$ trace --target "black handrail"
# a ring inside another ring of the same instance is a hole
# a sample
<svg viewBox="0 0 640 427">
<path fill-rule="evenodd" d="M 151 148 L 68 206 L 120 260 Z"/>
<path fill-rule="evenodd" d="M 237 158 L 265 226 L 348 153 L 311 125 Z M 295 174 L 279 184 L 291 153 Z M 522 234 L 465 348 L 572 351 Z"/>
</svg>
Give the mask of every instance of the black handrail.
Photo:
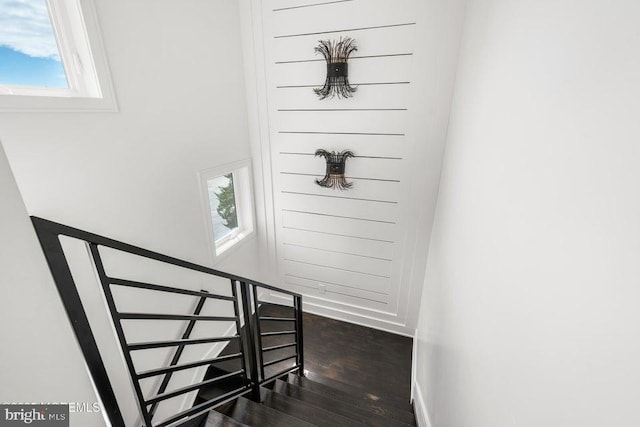
<svg viewBox="0 0 640 427">
<path fill-rule="evenodd" d="M 66 236 L 94 243 L 101 246 L 107 247 L 165 263 L 192 270 L 197 271 L 240 282 L 244 281 L 258 287 L 293 296 L 301 296 L 300 294 L 235 275 L 159 253 L 116 240 L 58 223 L 37 217 L 32 216 L 31 219 L 39 236 L 41 231 L 58 236 Z"/>
<path fill-rule="evenodd" d="M 302 298 L 300 294 L 155 252 L 41 218 L 32 217 L 32 222 L 66 311 L 107 415 L 114 426 L 126 426 L 83 305 L 59 237 L 65 236 L 84 241 L 88 246 L 92 259 L 131 380 L 144 426 L 149 427 L 173 426 L 187 422 L 215 407 L 248 392 L 254 400 L 260 400 L 260 385 L 286 373 L 296 371 L 304 376 L 304 366 L 302 336 Z M 177 287 L 140 282 L 108 276 L 102 261 L 100 247 L 109 248 L 171 265 L 228 279 L 232 296 L 190 290 Z M 195 311 L 187 314 L 161 313 L 138 313 L 119 311 L 112 290 L 113 286 L 135 288 L 198 297 Z M 157 423 L 153 420 L 159 402 L 193 391 L 234 376 L 241 376 L 243 386 L 169 417 Z M 156 321 L 177 320 L 190 321 L 180 339 L 131 343 L 126 340 L 122 320 L 152 320 Z M 204 366 L 210 366 L 215 363 L 240 358 L 241 369 L 167 392 L 172 372 Z M 186 345 L 238 340 L 239 353 L 180 364 L 180 357 Z M 258 300 L 258 288 L 287 295 L 293 298 L 294 317 L 278 318 L 260 316 L 260 307 L 265 303 Z M 285 333 L 295 335 L 295 342 L 263 349 L 260 321 L 294 321 L 294 330 Z M 175 348 L 172 359 L 167 367 L 137 372 L 131 352 L 162 347 Z M 196 322 L 235 322 L 236 331 L 235 335 L 220 337 L 190 338 Z M 207 298 L 233 302 L 234 316 L 206 316 L 200 314 Z M 145 397 L 139 380 L 163 375 L 162 383 L 151 397 Z M 264 363 L 263 353 L 277 348 L 295 347 L 296 354 Z M 264 367 L 294 359 L 294 365 L 266 378 Z M 241 312 L 244 319 L 244 328 L 241 323 Z M 240 299 L 237 291 L 239 285 Z"/>
</svg>

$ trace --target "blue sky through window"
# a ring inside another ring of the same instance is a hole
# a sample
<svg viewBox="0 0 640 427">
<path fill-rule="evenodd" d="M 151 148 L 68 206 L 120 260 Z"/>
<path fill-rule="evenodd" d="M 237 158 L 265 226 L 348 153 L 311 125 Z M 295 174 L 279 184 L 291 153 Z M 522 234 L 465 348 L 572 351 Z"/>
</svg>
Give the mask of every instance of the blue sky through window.
<svg viewBox="0 0 640 427">
<path fill-rule="evenodd" d="M 68 84 L 49 16 L 46 0 L 0 0 L 0 85 L 44 87 L 53 88 L 68 88 Z"/>
</svg>

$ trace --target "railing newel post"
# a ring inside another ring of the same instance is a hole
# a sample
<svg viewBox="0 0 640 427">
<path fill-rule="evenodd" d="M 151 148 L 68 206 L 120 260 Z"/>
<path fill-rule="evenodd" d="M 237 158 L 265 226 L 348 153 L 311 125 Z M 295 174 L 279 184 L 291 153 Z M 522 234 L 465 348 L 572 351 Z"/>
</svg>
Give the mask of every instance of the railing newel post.
<svg viewBox="0 0 640 427">
<path fill-rule="evenodd" d="M 302 296 L 294 296 L 294 300 L 296 323 L 296 332 L 297 352 L 298 356 L 297 360 L 298 368 L 298 376 L 305 376 L 304 369 L 304 352 L 303 329 L 303 325 Z"/>
<path fill-rule="evenodd" d="M 247 369 L 245 357 L 247 349 L 245 347 L 243 342 L 241 321 L 240 320 L 240 312 L 237 291 L 237 281 L 233 279 L 230 279 L 232 295 L 234 299 L 233 303 L 235 320 L 236 330 L 236 334 L 240 335 L 239 344 L 239 348 L 241 355 L 241 366 L 244 373 L 244 378 L 247 384 L 251 384 L 251 380 L 247 371 Z"/>
<path fill-rule="evenodd" d="M 256 358 L 256 347 L 254 339 L 254 327 L 253 327 L 251 299 L 250 284 L 244 281 L 240 281 L 240 287 L 243 313 L 245 320 L 245 326 L 244 331 L 247 342 L 247 350 L 246 352 L 249 364 L 249 374 L 252 390 L 251 396 L 252 400 L 259 402 L 261 401 L 260 394 L 260 381 L 258 371 L 258 366 Z"/>
<path fill-rule="evenodd" d="M 264 360 L 262 339 L 262 335 L 260 321 L 260 308 L 259 304 L 260 302 L 258 298 L 257 286 L 253 286 L 253 297 L 255 305 L 255 320 L 256 348 L 256 357 L 258 357 L 259 365 L 260 376 L 262 381 L 265 379 Z"/>
</svg>

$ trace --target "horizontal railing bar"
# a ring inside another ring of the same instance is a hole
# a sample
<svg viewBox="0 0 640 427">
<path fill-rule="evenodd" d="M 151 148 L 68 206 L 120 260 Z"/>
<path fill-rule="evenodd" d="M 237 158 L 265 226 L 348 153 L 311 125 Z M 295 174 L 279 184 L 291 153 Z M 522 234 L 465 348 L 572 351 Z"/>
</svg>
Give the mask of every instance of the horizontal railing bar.
<svg viewBox="0 0 640 427">
<path fill-rule="evenodd" d="M 144 371 L 137 374 L 137 379 L 142 379 L 163 374 L 192 368 L 196 367 L 234 359 L 241 357 L 243 353 L 238 353 L 230 355 L 223 356 L 199 361 L 195 362 L 176 365 L 165 368 L 161 368 L 150 370 Z"/>
<path fill-rule="evenodd" d="M 128 287 L 158 291 L 203 297 L 230 301 L 234 301 L 233 296 L 227 296 L 189 290 L 167 286 L 146 283 L 117 278 L 108 277 L 107 279 L 111 284 Z"/>
<path fill-rule="evenodd" d="M 291 309 L 295 308 L 291 305 L 291 306 L 283 304 L 274 303 L 262 301 L 257 301 L 257 306 L 264 305 L 279 307 L 287 308 Z"/>
<path fill-rule="evenodd" d="M 123 320 L 187 320 L 210 321 L 235 321 L 236 317 L 205 316 L 201 315 L 180 315 L 172 314 L 140 313 L 119 313 L 118 317 Z"/>
<path fill-rule="evenodd" d="M 187 269 L 198 271 L 216 276 L 238 281 L 246 282 L 267 289 L 294 296 L 301 296 L 300 294 L 258 282 L 239 276 L 231 274 L 169 256 L 92 233 L 72 227 L 54 222 L 38 217 L 32 217 L 32 222 L 38 227 L 51 233 L 58 235 L 63 235 L 113 249 L 129 253 Z"/>
<path fill-rule="evenodd" d="M 301 294 L 193 263 L 85 231 L 36 217 L 31 217 L 61 293 L 64 287 L 71 287 L 75 285 L 69 274 L 62 275 L 62 286 L 58 281 L 57 270 L 69 270 L 64 256 L 61 263 L 48 255 L 60 249 L 60 237 L 64 236 L 88 243 L 95 255 L 99 255 L 99 250 L 106 248 L 186 269 L 231 280 L 233 289 L 239 281 L 243 289 L 254 291 L 254 307 L 258 311 L 260 304 L 284 307 L 295 310 L 296 318 L 266 316 L 262 319 L 257 312 L 255 317 L 245 314 L 246 321 L 250 318 L 268 321 L 295 321 L 295 330 L 262 333 L 257 329 L 257 338 L 273 336 L 296 335 L 296 342 L 264 348 L 254 345 L 244 353 L 241 346 L 237 354 L 193 362 L 171 365 L 138 373 L 132 365 L 129 370 L 134 386 L 140 387 L 140 379 L 163 375 L 169 377 L 172 372 L 201 367 L 225 360 L 243 358 L 248 354 L 272 350 L 297 346 L 295 355 L 268 362 L 260 367 L 273 365 L 296 358 L 293 366 L 260 381 L 260 375 L 252 371 L 249 380 L 248 367 L 243 366 L 234 372 L 169 391 L 160 389 L 147 401 L 141 393 L 137 397 L 148 427 L 172 427 L 194 419 L 211 408 L 252 391 L 256 394 L 252 398 L 259 398 L 259 385 L 297 370 L 302 372 L 304 368 L 302 351 L 301 310 Z M 242 383 L 241 387 L 188 409 L 157 423 L 152 422 L 147 410 L 165 400 L 197 391 L 215 382 L 221 382 L 232 377 Z M 201 303 L 206 298 L 230 301 L 237 305 L 239 301 L 237 296 L 221 295 L 169 286 L 108 277 L 103 271 L 101 280 L 108 295 L 113 285 L 167 293 L 200 297 Z M 222 342 L 227 343 L 235 340 L 244 341 L 239 329 L 235 335 L 224 337 L 192 338 L 186 336 L 181 339 L 130 343 L 123 336 L 120 342 L 126 356 L 130 357 L 131 351 L 177 346 L 177 354 L 187 345 L 192 345 Z M 181 315 L 175 314 L 129 312 L 120 313 L 114 305 L 111 314 L 116 325 L 121 325 L 121 320 L 174 320 L 189 321 L 190 325 L 198 320 L 238 322 L 238 310 L 235 306 L 235 317 L 223 316 L 203 316 L 198 313 Z M 293 297 L 294 305 L 274 304 L 258 301 L 257 288 Z M 73 324 L 76 320 L 75 308 L 69 303 L 66 310 Z M 80 318 L 80 322 L 86 322 L 85 318 Z M 264 371 L 261 376 L 265 378 Z"/>
<path fill-rule="evenodd" d="M 294 330 L 292 331 L 285 331 L 267 332 L 259 334 L 262 336 L 276 336 L 283 335 L 294 334 L 297 332 Z"/>
<path fill-rule="evenodd" d="M 262 348 L 263 353 L 264 352 L 276 350 L 285 348 L 290 347 L 296 346 L 298 344 L 295 342 L 293 343 L 292 343 L 277 345 L 269 347 Z"/>
<path fill-rule="evenodd" d="M 162 341 L 148 342 L 128 344 L 127 346 L 130 351 L 149 349 L 155 348 L 168 347 L 183 345 L 189 345 L 196 344 L 217 342 L 228 341 L 239 338 L 239 335 L 232 335 L 234 336 L 224 337 L 203 338 L 193 339 L 182 339 L 178 340 Z"/>
<path fill-rule="evenodd" d="M 221 405 L 252 390 L 250 386 L 245 386 L 230 392 L 181 412 L 171 417 L 164 420 L 154 427 L 166 427 L 184 418 L 189 417 L 184 422 L 188 421 L 208 411 L 212 408 L 218 405 Z"/>
<path fill-rule="evenodd" d="M 281 376 L 299 369 L 298 365 L 292 367 L 279 372 L 263 380 L 262 380 L 260 384 L 263 384 Z"/>
<path fill-rule="evenodd" d="M 194 384 L 170 391 L 170 392 L 163 393 L 145 401 L 145 405 L 150 405 L 154 403 L 174 397 L 200 388 L 206 385 L 220 381 L 240 374 L 244 373 L 244 370 L 241 370 L 230 373 Z"/>
<path fill-rule="evenodd" d="M 294 318 L 288 318 L 270 317 L 259 317 L 259 320 L 270 321 L 296 321 L 296 319 Z"/>
<path fill-rule="evenodd" d="M 247 281 L 247 283 L 251 284 L 251 285 L 265 289 L 266 289 L 296 297 L 297 296 L 301 296 L 300 294 L 286 290 L 273 286 L 258 282 L 252 281 Z"/>
<path fill-rule="evenodd" d="M 263 366 L 266 367 L 282 362 L 297 357 L 297 353 L 293 355 L 289 356 L 279 359 L 264 363 Z"/>
</svg>

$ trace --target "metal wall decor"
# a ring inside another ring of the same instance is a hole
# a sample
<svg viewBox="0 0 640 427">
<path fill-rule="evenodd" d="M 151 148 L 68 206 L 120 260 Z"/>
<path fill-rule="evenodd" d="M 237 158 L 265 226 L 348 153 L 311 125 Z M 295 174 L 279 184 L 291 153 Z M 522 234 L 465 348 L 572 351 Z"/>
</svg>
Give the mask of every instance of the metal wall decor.
<svg viewBox="0 0 640 427">
<path fill-rule="evenodd" d="M 353 152 L 349 150 L 345 150 L 341 152 L 329 151 L 323 149 L 319 149 L 315 152 L 315 156 L 325 157 L 326 165 L 326 172 L 323 179 L 316 179 L 315 181 L 318 185 L 326 188 L 330 188 L 344 190 L 351 188 L 354 183 L 345 181 L 345 167 L 347 159 L 355 156 Z"/>
<path fill-rule="evenodd" d="M 320 40 L 319 45 L 315 48 L 315 52 L 323 55 L 327 65 L 327 73 L 325 82 L 323 87 L 319 88 L 314 88 L 314 92 L 318 95 L 321 100 L 334 97 L 343 98 L 352 97 L 357 88 L 350 85 L 348 78 L 348 60 L 351 53 L 358 50 L 355 41 L 349 37 L 336 40 Z"/>
</svg>

